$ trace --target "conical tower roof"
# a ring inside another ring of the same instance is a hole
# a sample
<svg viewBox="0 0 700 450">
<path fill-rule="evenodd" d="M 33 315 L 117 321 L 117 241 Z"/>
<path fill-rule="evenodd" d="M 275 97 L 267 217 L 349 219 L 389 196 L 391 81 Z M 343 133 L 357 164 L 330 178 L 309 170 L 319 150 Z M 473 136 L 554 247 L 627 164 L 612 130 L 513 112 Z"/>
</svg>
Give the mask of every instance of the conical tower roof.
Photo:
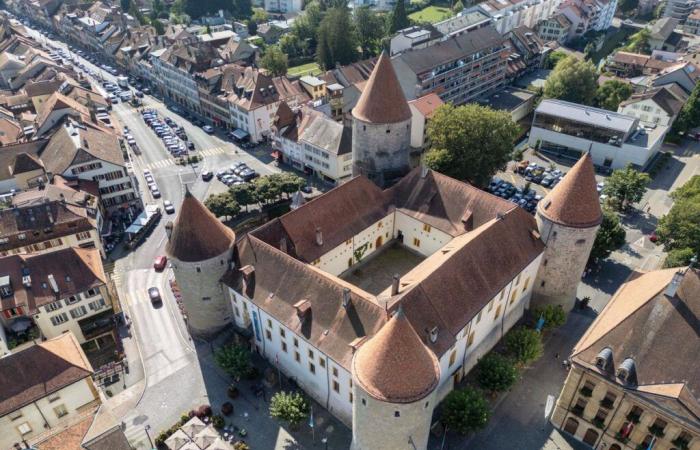
<svg viewBox="0 0 700 450">
<path fill-rule="evenodd" d="M 423 343 L 409 322 L 400 307 L 398 312 L 381 328 L 377 334 L 358 349 L 353 361 L 353 369 L 358 383 L 367 393 L 379 400 L 394 403 L 412 403 L 429 395 L 437 386 L 439 379 L 439 366 L 437 358 Z"/>
<path fill-rule="evenodd" d="M 593 163 L 590 154 L 586 154 L 581 158 L 555 187 L 538 205 L 538 213 L 553 222 L 561 225 L 578 228 L 586 228 L 595 226 L 600 224 L 602 220 L 602 212 L 599 201 Z"/>
<path fill-rule="evenodd" d="M 396 123 L 411 119 L 411 112 L 389 57 L 384 51 L 379 58 L 352 113 L 355 118 L 370 123 Z"/>
<path fill-rule="evenodd" d="M 186 262 L 197 262 L 213 258 L 222 254 L 231 248 L 235 241 L 235 233 L 220 221 L 198 200 L 187 190 L 178 215 L 172 227 L 172 231 L 166 247 L 166 252 L 169 257 Z"/>
</svg>

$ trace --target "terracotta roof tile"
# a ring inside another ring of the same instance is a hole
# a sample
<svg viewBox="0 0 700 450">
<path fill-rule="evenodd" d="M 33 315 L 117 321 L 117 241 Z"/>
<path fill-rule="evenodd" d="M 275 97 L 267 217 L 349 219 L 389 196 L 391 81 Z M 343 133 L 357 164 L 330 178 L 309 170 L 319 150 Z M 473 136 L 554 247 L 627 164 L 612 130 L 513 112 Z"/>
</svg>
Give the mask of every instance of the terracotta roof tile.
<svg viewBox="0 0 700 450">
<path fill-rule="evenodd" d="M 359 385 L 370 395 L 379 400 L 395 403 L 412 403 L 429 395 L 436 387 L 440 377 L 440 371 L 437 358 L 423 343 L 400 307 L 392 318 L 383 326 L 379 332 L 360 347 L 353 360 L 353 368 Z"/>
<path fill-rule="evenodd" d="M 579 228 L 585 228 L 599 225 L 602 220 L 602 212 L 599 201 L 593 164 L 590 154 L 586 154 L 575 164 L 562 180 L 538 205 L 538 213 L 550 220 L 561 225 Z"/>
<path fill-rule="evenodd" d="M 431 93 L 424 96 L 414 100 L 410 101 L 409 104 L 415 107 L 424 117 L 429 118 L 434 114 L 438 107 L 442 106 L 444 103 L 437 94 Z"/>
<path fill-rule="evenodd" d="M 198 200 L 187 190 L 179 212 L 173 226 L 171 235 L 166 246 L 166 251 L 170 257 L 187 262 L 194 262 L 207 260 L 220 255 L 229 250 L 235 241 L 235 235 L 233 231 L 222 223 Z"/>
<path fill-rule="evenodd" d="M 411 119 L 411 112 L 389 57 L 384 51 L 378 61 L 356 105 L 352 111 L 354 117 L 365 122 L 374 123 L 396 123 Z"/>
</svg>

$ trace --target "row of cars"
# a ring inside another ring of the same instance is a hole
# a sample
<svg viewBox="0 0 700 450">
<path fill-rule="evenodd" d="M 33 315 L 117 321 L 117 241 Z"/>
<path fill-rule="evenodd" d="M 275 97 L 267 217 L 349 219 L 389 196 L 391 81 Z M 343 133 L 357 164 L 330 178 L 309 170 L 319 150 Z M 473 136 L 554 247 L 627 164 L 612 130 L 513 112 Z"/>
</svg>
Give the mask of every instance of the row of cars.
<svg viewBox="0 0 700 450">
<path fill-rule="evenodd" d="M 257 172 L 249 167 L 245 162 L 237 162 L 227 169 L 219 170 L 216 174 L 217 179 L 228 186 L 240 185 L 250 181 L 259 176 Z"/>
<path fill-rule="evenodd" d="M 185 156 L 188 152 L 195 149 L 194 144 L 190 142 L 186 133 L 183 127 L 176 124 L 171 118 L 167 117 L 161 119 L 156 111 L 151 109 L 144 109 L 142 112 L 142 118 L 161 140 L 168 151 L 175 157 Z"/>
<path fill-rule="evenodd" d="M 538 164 L 530 162 L 526 160 L 516 164 L 516 172 L 524 176 L 527 181 L 541 185 L 547 188 L 552 188 L 561 181 L 566 173 L 556 168 L 546 168 Z"/>
<path fill-rule="evenodd" d="M 154 198 L 160 198 L 161 194 L 157 184 L 152 173 L 147 168 L 143 172 L 145 180 L 148 186 L 149 190 Z M 172 202 L 168 200 L 163 200 L 163 207 L 166 213 L 171 214 L 175 214 L 175 208 Z"/>
<path fill-rule="evenodd" d="M 519 206 L 531 213 L 535 212 L 538 203 L 542 200 L 542 196 L 532 189 L 528 189 L 517 187 L 511 183 L 498 178 L 493 178 L 486 190 L 491 193 L 500 197 L 506 199 Z"/>
</svg>

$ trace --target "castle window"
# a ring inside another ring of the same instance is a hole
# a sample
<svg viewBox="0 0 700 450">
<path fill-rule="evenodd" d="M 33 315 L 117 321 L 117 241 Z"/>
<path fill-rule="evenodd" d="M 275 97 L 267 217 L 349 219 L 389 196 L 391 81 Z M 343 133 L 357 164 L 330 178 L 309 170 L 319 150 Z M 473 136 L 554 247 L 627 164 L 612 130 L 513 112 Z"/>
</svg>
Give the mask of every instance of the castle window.
<svg viewBox="0 0 700 450">
<path fill-rule="evenodd" d="M 544 287 L 545 285 L 545 281 L 542 281 L 541 283 L 541 287 Z"/>
<path fill-rule="evenodd" d="M 586 240 L 584 239 L 579 239 L 576 241 L 576 245 L 582 245 L 586 243 Z"/>
<path fill-rule="evenodd" d="M 392 131 L 389 129 L 387 129 L 386 132 L 388 134 Z"/>
<path fill-rule="evenodd" d="M 282 338 L 286 337 L 286 334 L 284 329 L 280 327 L 279 332 L 279 333 Z"/>
<path fill-rule="evenodd" d="M 366 131 L 366 125 L 363 125 L 363 131 Z"/>
<path fill-rule="evenodd" d="M 300 363 L 300 356 L 299 352 L 295 351 L 295 361 L 299 363 Z"/>
<path fill-rule="evenodd" d="M 267 319 L 267 326 L 268 328 L 272 328 L 272 323 L 270 319 Z"/>
<path fill-rule="evenodd" d="M 353 395 L 351 391 L 349 394 L 349 402 L 352 403 L 353 403 Z"/>
<path fill-rule="evenodd" d="M 315 365 L 313 363 L 309 362 L 309 371 L 313 374 L 317 373 L 316 372 Z"/>
<path fill-rule="evenodd" d="M 287 350 L 287 346 L 286 342 L 283 341 L 281 344 L 282 351 L 283 350 L 286 354 Z"/>
<path fill-rule="evenodd" d="M 424 407 L 426 410 L 429 406 L 429 402 L 426 402 L 424 406 Z"/>
<path fill-rule="evenodd" d="M 270 330 L 265 330 L 266 338 L 271 341 L 272 340 L 272 336 Z"/>
<path fill-rule="evenodd" d="M 202 301 L 206 302 L 211 300 L 211 297 L 204 297 L 203 296 Z"/>
<path fill-rule="evenodd" d="M 334 377 L 338 377 L 338 371 L 337 367 L 333 367 L 332 369 L 332 373 Z"/>
<path fill-rule="evenodd" d="M 314 358 L 314 354 L 313 350 L 309 349 L 308 352 L 308 357 L 313 360 Z"/>
<path fill-rule="evenodd" d="M 240 317 L 240 313 L 238 307 L 234 307 L 234 311 L 236 316 L 239 317 Z"/>
<path fill-rule="evenodd" d="M 294 346 L 298 348 L 299 347 L 299 343 L 297 338 L 295 337 L 293 341 L 294 345 Z"/>
<path fill-rule="evenodd" d="M 362 403 L 365 407 L 366 405 L 366 400 L 364 397 L 362 400 Z"/>
<path fill-rule="evenodd" d="M 334 392 L 339 393 L 339 383 L 335 380 L 334 379 L 332 387 Z"/>
<path fill-rule="evenodd" d="M 319 362 L 320 366 L 323 368 L 327 367 L 326 366 L 325 359 L 321 358 L 320 357 Z"/>
<path fill-rule="evenodd" d="M 549 260 L 545 259 L 543 265 L 546 267 L 548 263 L 548 261 Z"/>
<path fill-rule="evenodd" d="M 200 273 L 201 271 L 201 267 L 197 266 L 195 268 L 197 273 Z"/>
</svg>

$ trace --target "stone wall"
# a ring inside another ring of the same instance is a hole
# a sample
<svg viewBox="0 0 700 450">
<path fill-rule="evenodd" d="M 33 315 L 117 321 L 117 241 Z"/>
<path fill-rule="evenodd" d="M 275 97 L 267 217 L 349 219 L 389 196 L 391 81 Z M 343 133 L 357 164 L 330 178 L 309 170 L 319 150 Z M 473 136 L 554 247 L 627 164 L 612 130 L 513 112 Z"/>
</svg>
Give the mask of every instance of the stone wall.
<svg viewBox="0 0 700 450">
<path fill-rule="evenodd" d="M 364 175 L 381 187 L 387 186 L 410 170 L 410 127 L 411 119 L 402 122 L 391 124 L 372 124 L 353 118 L 352 138 L 353 160 L 353 176 Z"/>
</svg>

